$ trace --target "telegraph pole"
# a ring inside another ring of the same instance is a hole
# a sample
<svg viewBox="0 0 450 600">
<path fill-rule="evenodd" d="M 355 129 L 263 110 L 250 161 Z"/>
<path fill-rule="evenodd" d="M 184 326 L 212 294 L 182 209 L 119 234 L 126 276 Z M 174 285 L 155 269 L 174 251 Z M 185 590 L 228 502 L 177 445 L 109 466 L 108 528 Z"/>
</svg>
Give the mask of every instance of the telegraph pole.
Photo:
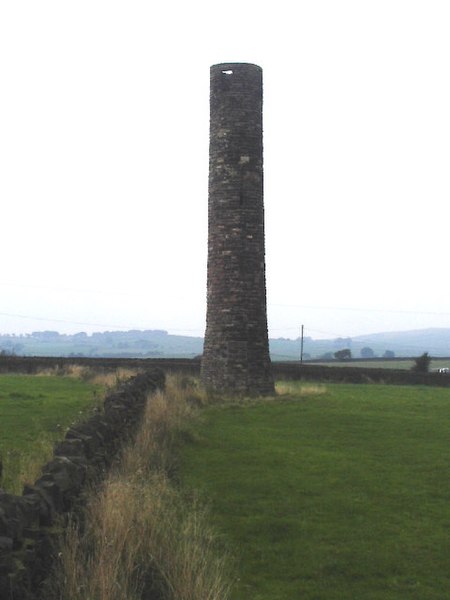
<svg viewBox="0 0 450 600">
<path fill-rule="evenodd" d="M 302 366 L 303 358 L 303 351 L 304 333 L 304 326 L 302 323 L 301 328 L 301 339 L 300 358 L 300 363 Z"/>
</svg>

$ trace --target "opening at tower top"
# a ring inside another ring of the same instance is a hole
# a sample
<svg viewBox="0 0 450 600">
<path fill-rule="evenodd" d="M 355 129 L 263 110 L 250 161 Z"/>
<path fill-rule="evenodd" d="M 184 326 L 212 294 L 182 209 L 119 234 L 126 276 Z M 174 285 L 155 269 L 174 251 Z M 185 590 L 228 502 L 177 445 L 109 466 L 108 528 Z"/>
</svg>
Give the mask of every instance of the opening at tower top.
<svg viewBox="0 0 450 600">
<path fill-rule="evenodd" d="M 233 70 L 222 70 L 222 74 L 227 75 L 231 75 L 233 74 Z"/>
</svg>

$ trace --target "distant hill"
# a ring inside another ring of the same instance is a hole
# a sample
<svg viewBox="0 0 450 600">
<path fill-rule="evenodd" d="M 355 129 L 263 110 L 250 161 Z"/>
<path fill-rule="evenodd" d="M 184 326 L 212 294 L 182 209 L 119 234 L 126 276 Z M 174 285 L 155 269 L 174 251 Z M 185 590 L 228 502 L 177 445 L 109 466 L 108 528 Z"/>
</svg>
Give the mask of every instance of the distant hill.
<svg viewBox="0 0 450 600">
<path fill-rule="evenodd" d="M 353 338 L 353 343 L 358 347 L 369 345 L 376 351 L 381 352 L 383 348 L 393 350 L 398 356 L 417 356 L 427 351 L 431 356 L 450 356 L 450 328 L 429 328 L 427 329 L 380 333 L 363 336 L 358 336 Z"/>
<path fill-rule="evenodd" d="M 203 350 L 203 337 L 172 335 L 164 330 L 131 330 L 129 331 L 108 331 L 89 334 L 82 332 L 70 335 L 59 333 L 55 331 L 36 331 L 31 334 L 17 335 L 0 335 L 0 353 L 30 356 L 67 356 L 145 358 L 192 358 L 201 354 Z M 380 333 L 344 338 L 321 340 L 304 337 L 303 359 L 333 358 L 335 352 L 344 349 L 350 349 L 353 358 L 390 356 L 401 357 L 416 357 L 426 352 L 435 357 L 450 356 L 450 328 L 433 328 L 418 330 Z M 270 340 L 270 352 L 273 361 L 300 360 L 300 339 L 275 338 Z"/>
<path fill-rule="evenodd" d="M 13 336 L 9 335 L 0 335 L 0 352 L 29 356 L 57 356 L 129 358 L 162 358 L 166 357 L 189 358 L 202 353 L 203 343 L 203 338 L 186 336 L 170 335 L 164 330 L 130 330 L 128 331 L 114 331 L 96 332 L 89 335 L 83 332 L 70 335 L 66 334 L 61 334 L 55 331 L 37 331 L 30 334 Z"/>
<path fill-rule="evenodd" d="M 381 357 L 385 356 L 408 357 L 418 356 L 426 352 L 435 357 L 444 356 L 450 356 L 450 328 L 431 328 L 427 329 L 370 334 L 346 338 L 338 338 L 330 340 L 315 340 L 308 337 L 304 339 L 304 357 L 316 359 L 326 355 L 330 358 L 338 350 L 347 348 L 351 350 L 352 357 L 357 358 L 368 356 Z M 271 355 L 273 360 L 288 360 L 293 354 L 298 360 L 300 352 L 300 339 L 294 340 L 288 340 L 282 339 L 270 340 Z"/>
</svg>

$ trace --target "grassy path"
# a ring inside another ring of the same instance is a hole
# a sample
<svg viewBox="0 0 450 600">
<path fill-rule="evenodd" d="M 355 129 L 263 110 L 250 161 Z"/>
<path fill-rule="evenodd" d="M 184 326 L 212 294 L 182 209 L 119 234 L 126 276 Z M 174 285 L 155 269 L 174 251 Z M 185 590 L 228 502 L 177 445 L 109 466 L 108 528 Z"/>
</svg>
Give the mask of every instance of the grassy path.
<svg viewBox="0 0 450 600">
<path fill-rule="evenodd" d="M 229 541 L 238 559 L 239 579 L 233 600 L 352 600 L 357 599 L 372 600 L 443 600 L 450 590 L 450 485 L 448 475 L 450 460 L 449 430 L 450 418 L 450 392 L 444 389 L 372 385 L 330 385 L 305 391 L 291 383 L 276 400 L 205 408 L 202 421 L 193 432 L 192 441 L 184 448 L 181 474 L 184 485 L 199 489 L 210 499 L 216 525 Z"/>
</svg>

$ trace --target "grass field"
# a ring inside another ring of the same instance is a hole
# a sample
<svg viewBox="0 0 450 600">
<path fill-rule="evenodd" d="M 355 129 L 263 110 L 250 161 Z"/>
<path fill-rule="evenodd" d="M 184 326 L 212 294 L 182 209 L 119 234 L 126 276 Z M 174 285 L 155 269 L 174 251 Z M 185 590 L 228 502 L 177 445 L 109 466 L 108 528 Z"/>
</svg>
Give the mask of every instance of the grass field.
<svg viewBox="0 0 450 600">
<path fill-rule="evenodd" d="M 38 476 L 40 469 L 51 456 L 54 441 L 63 438 L 67 427 L 74 421 L 80 419 L 85 412 L 94 407 L 104 391 L 105 387 L 74 378 L 56 376 L 0 375 L 0 454 L 3 464 L 3 477 L 0 483 L 0 487 L 12 493 L 20 494 L 24 483 L 33 481 Z"/>
<path fill-rule="evenodd" d="M 448 437 L 450 414 L 450 392 L 444 389 L 417 387 L 373 385 L 343 385 L 309 386 L 291 383 L 278 386 L 280 394 L 276 399 L 213 406 L 203 411 L 201 420 L 192 431 L 192 437 L 183 450 L 180 478 L 185 487 L 201 490 L 201 494 L 210 500 L 214 523 L 235 554 L 239 579 L 232 597 L 236 600 L 405 600 L 441 600 L 448 597 L 450 586 L 450 485 L 448 475 L 450 452 Z"/>
</svg>

